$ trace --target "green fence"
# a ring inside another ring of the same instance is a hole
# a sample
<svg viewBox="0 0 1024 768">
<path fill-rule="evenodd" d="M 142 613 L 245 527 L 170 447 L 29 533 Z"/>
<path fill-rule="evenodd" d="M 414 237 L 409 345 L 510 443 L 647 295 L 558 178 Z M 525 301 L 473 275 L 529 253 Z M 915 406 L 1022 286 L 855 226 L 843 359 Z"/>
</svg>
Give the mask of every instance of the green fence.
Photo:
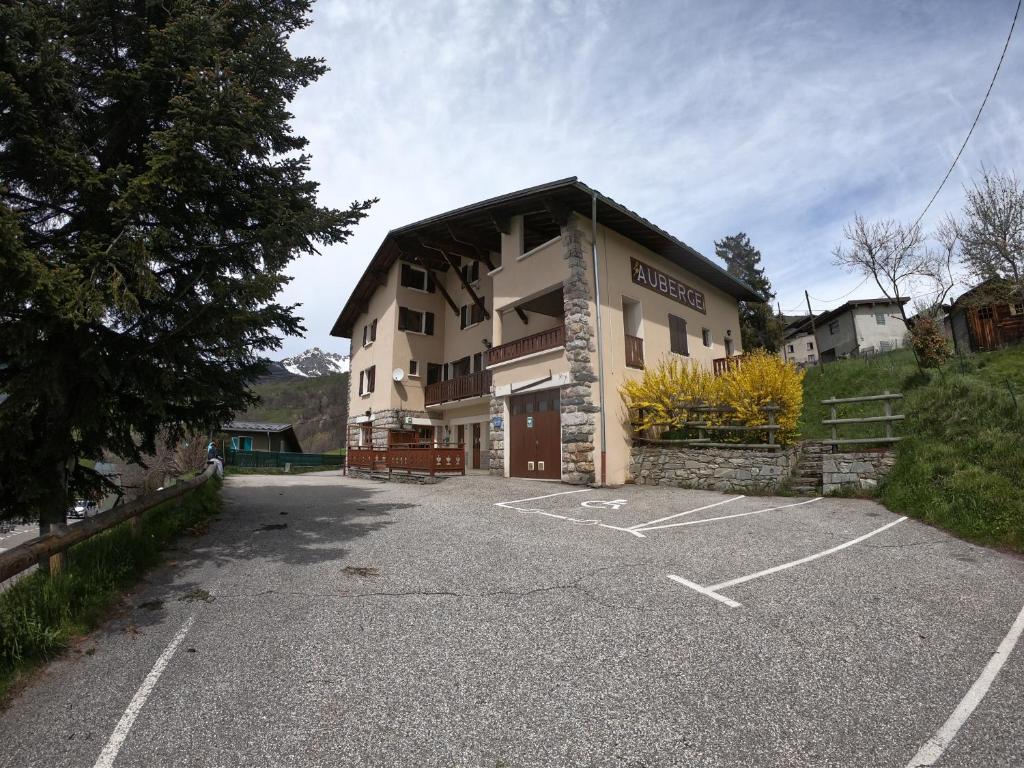
<svg viewBox="0 0 1024 768">
<path fill-rule="evenodd" d="M 294 467 L 322 466 L 327 469 L 334 469 L 341 468 L 345 463 L 345 454 L 328 454 L 252 451 L 244 451 L 228 449 L 225 456 L 227 465 L 232 466 L 250 468 L 282 468 L 289 464 Z"/>
</svg>

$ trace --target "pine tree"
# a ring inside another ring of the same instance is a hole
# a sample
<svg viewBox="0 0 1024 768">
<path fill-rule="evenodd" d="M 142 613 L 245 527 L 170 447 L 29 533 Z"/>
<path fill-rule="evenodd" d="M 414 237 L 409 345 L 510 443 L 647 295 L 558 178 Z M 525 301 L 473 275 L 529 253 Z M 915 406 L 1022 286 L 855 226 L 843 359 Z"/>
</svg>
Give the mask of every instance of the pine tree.
<svg viewBox="0 0 1024 768">
<path fill-rule="evenodd" d="M 783 331 L 781 322 L 774 314 L 769 303 L 775 296 L 770 282 L 761 266 L 761 252 L 753 246 L 745 233 L 741 232 L 715 242 L 715 254 L 726 263 L 727 272 L 743 282 L 765 298 L 764 302 L 739 302 L 742 347 L 746 351 L 762 348 L 772 352 L 777 352 L 782 342 Z"/>
<path fill-rule="evenodd" d="M 358 202 L 343 210 L 318 207 L 304 139 L 291 131 L 288 103 L 326 70 L 322 60 L 291 55 L 287 37 L 309 24 L 310 0 L 63 0 L 25 0 L 0 6 L 0 324 L 0 390 L 9 396 L 0 406 L 0 515 L 39 513 L 41 525 L 63 522 L 68 499 L 96 489 L 102 482 L 80 460 L 99 458 L 104 448 L 132 462 L 153 453 L 157 436 L 204 432 L 254 402 L 248 385 L 262 371 L 262 352 L 276 348 L 280 336 L 304 331 L 295 308 L 276 300 L 288 279 L 284 269 L 299 254 L 346 240 L 374 200 Z"/>
</svg>

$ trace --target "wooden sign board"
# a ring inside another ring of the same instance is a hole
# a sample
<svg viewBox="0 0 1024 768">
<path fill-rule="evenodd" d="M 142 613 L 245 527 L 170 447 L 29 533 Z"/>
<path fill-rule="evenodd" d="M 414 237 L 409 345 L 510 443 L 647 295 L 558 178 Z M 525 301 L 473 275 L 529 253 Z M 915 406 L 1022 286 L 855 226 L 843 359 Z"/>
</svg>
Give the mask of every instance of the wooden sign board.
<svg viewBox="0 0 1024 768">
<path fill-rule="evenodd" d="M 667 275 L 659 270 L 636 259 L 631 257 L 631 271 L 633 283 L 643 286 L 670 298 L 701 313 L 706 314 L 705 298 L 703 293 Z"/>
</svg>

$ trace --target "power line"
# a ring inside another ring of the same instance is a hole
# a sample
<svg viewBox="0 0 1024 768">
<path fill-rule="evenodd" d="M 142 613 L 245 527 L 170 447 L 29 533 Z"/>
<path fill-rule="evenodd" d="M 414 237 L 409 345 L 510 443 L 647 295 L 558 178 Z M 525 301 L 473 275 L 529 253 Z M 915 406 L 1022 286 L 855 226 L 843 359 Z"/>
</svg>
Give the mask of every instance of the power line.
<svg viewBox="0 0 1024 768">
<path fill-rule="evenodd" d="M 935 192 L 931 197 L 924 209 L 914 222 L 914 228 L 918 225 L 932 205 L 956 166 L 970 139 L 979 121 L 993 88 L 999 73 L 1012 37 L 1017 19 L 1021 8 L 1022 0 L 1018 0 L 1018 2 L 1008 35 L 994 73 L 982 102 L 976 114 L 973 122 L 963 142 L 952 163 Z"/>
<path fill-rule="evenodd" d="M 813 296 L 809 297 L 818 302 L 829 304 L 847 297 L 864 285 L 871 276 L 868 275 L 856 286 L 846 293 L 838 297 L 831 299 L 824 299 Z"/>
</svg>

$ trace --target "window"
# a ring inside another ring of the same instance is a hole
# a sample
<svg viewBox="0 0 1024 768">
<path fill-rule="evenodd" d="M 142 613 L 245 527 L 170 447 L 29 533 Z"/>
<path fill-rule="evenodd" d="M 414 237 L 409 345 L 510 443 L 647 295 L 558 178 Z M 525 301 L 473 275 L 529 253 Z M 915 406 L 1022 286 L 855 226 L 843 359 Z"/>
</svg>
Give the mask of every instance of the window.
<svg viewBox="0 0 1024 768">
<path fill-rule="evenodd" d="M 435 284 L 426 271 L 414 267 L 404 262 L 401 266 L 400 282 L 402 286 L 416 290 L 433 293 L 435 290 Z"/>
<path fill-rule="evenodd" d="M 794 353 L 795 351 L 794 346 L 793 344 L 789 344 L 788 347 L 788 352 L 790 353 Z"/>
<path fill-rule="evenodd" d="M 1011 303 L 1009 306 L 1011 316 L 1012 315 L 1021 316 L 1019 315 L 1024 315 L 1024 302 L 1020 302 L 1018 303 Z"/>
<path fill-rule="evenodd" d="M 417 360 L 409 360 L 409 371 L 408 373 L 409 377 L 414 378 L 412 377 L 419 378 L 419 364 Z"/>
<path fill-rule="evenodd" d="M 670 338 L 670 348 L 672 352 L 684 355 L 688 355 L 688 347 L 686 331 L 686 323 L 684 319 L 670 314 L 668 314 Z"/>
<path fill-rule="evenodd" d="M 361 425 L 359 432 L 359 447 L 368 447 L 372 445 L 372 425 Z"/>
<path fill-rule="evenodd" d="M 253 438 L 249 437 L 231 436 L 231 448 L 234 450 L 249 451 L 253 451 Z"/>
<path fill-rule="evenodd" d="M 377 325 L 377 319 L 374 319 L 370 325 L 370 340 L 371 342 L 375 341 L 376 337 Z"/>
<path fill-rule="evenodd" d="M 987 320 L 991 320 L 993 317 L 993 308 L 989 305 L 980 307 L 977 311 L 977 315 L 979 319 Z"/>
<path fill-rule="evenodd" d="M 362 395 L 374 392 L 375 386 L 375 366 L 372 366 L 360 372 L 359 394 Z"/>
<path fill-rule="evenodd" d="M 362 344 L 365 348 L 376 339 L 377 320 L 375 319 L 368 325 L 364 325 L 363 330 L 363 339 Z"/>
<path fill-rule="evenodd" d="M 483 370 L 483 357 L 482 353 L 478 352 L 473 355 L 473 372 L 479 372 Z"/>
<path fill-rule="evenodd" d="M 875 320 L 877 325 L 886 325 L 886 313 L 875 313 Z"/>
<path fill-rule="evenodd" d="M 464 279 L 467 283 L 473 283 L 479 280 L 479 261 L 471 260 L 469 263 L 463 264 L 460 271 Z"/>
<path fill-rule="evenodd" d="M 838 332 L 839 328 L 839 322 L 836 320 L 830 322 L 828 327 L 830 335 L 834 335 Z"/>
<path fill-rule="evenodd" d="M 703 345 L 710 348 L 712 345 L 712 334 L 709 328 L 702 328 L 702 337 Z"/>
<path fill-rule="evenodd" d="M 810 363 L 816 362 L 816 355 L 812 354 L 808 354 L 807 357 L 807 362 L 812 362 Z"/>
<path fill-rule="evenodd" d="M 809 351 L 813 351 L 814 349 L 814 345 L 813 341 L 808 341 L 807 344 L 807 350 Z"/>
<path fill-rule="evenodd" d="M 400 307 L 398 318 L 398 330 L 425 334 L 430 335 L 434 335 L 434 314 L 430 312 L 426 312 Z"/>
<path fill-rule="evenodd" d="M 440 382 L 442 379 L 442 371 L 443 367 L 441 364 L 431 363 L 427 363 L 427 385 Z"/>
<path fill-rule="evenodd" d="M 475 303 L 471 305 L 463 305 L 460 310 L 460 327 L 463 329 L 484 321 L 484 312 L 480 305 Z"/>
</svg>

